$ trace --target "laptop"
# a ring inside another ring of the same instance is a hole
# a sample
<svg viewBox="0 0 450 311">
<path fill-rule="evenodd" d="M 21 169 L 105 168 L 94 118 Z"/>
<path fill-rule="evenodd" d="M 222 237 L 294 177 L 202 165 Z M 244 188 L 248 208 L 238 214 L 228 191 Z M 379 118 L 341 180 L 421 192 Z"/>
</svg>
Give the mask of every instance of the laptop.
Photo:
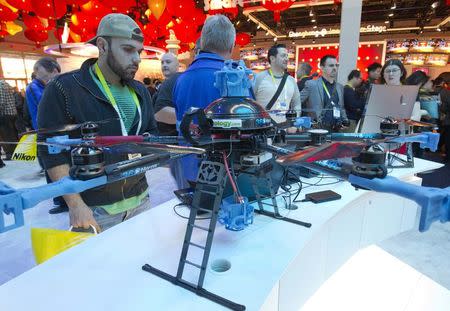
<svg viewBox="0 0 450 311">
<path fill-rule="evenodd" d="M 361 133 L 380 133 L 380 121 L 386 117 L 393 117 L 397 119 L 410 119 L 413 111 L 415 100 L 416 102 L 419 86 L 402 85 L 398 86 L 377 85 L 373 84 L 371 89 L 367 104 L 365 109 L 365 113 L 360 122 L 358 130 Z"/>
</svg>

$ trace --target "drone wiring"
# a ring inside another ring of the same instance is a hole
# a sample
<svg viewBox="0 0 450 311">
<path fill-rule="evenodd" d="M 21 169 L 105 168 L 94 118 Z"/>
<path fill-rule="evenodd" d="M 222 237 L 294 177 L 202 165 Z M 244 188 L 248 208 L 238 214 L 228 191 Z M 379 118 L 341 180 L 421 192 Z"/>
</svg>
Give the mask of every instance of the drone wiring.
<svg viewBox="0 0 450 311">
<path fill-rule="evenodd" d="M 185 203 L 181 202 L 173 206 L 173 210 L 176 215 L 184 219 L 189 219 L 189 216 L 185 216 L 181 214 L 177 211 L 180 207 L 186 207 L 190 209 L 191 208 L 192 208 L 191 206 Z M 211 215 L 210 217 L 196 217 L 195 220 L 202 220 L 211 219 Z"/>
</svg>

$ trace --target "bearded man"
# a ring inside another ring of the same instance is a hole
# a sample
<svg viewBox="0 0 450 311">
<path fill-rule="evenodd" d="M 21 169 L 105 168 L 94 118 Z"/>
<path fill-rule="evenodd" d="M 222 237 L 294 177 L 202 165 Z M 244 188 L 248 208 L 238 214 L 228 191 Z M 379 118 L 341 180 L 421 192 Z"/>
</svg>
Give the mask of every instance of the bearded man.
<svg viewBox="0 0 450 311">
<path fill-rule="evenodd" d="M 156 134 L 157 129 L 154 117 L 152 100 L 144 85 L 133 79 L 141 61 L 140 55 L 143 50 L 143 33 L 137 24 L 128 16 L 121 14 L 108 14 L 101 20 L 95 37 L 88 42 L 98 47 L 99 55 L 98 59 L 90 59 L 84 62 L 80 69 L 60 75 L 46 86 L 38 111 L 38 128 L 53 128 L 61 125 L 92 121 L 113 120 L 101 124 L 99 135 L 139 135 L 145 132 Z M 148 187 L 145 176 L 141 174 L 77 194 L 65 195 L 64 198 L 69 207 L 70 226 L 87 229 L 94 226 L 98 231 L 107 229 L 114 225 L 138 214 L 149 208 Z M 43 164 L 52 180 L 56 181 L 69 174 L 71 160 L 69 152 L 55 155 L 49 154 L 45 147 L 39 149 Z M 106 155 L 105 165 L 128 159 L 128 155 Z"/>
</svg>

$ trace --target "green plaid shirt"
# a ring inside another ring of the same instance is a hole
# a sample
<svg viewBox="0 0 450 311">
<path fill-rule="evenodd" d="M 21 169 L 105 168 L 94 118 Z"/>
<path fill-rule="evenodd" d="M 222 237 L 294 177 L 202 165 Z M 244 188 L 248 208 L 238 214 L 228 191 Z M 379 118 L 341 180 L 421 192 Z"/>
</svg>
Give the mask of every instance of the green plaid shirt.
<svg viewBox="0 0 450 311">
<path fill-rule="evenodd" d="M 0 80 L 0 116 L 13 116 L 17 115 L 17 112 L 15 104 L 15 100 L 14 91 L 12 87 L 6 82 L 4 80 Z"/>
</svg>

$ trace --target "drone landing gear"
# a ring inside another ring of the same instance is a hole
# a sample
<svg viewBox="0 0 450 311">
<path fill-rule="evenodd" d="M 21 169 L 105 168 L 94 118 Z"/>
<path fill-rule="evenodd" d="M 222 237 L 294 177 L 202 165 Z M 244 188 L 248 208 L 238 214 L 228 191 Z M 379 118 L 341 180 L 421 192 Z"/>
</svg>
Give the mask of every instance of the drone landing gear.
<svg viewBox="0 0 450 311">
<path fill-rule="evenodd" d="M 406 159 L 400 157 L 395 154 L 389 153 L 387 155 L 388 158 L 387 165 L 388 168 L 413 168 L 414 166 L 414 159 L 413 152 L 412 143 L 407 143 L 405 144 L 406 148 Z M 399 164 L 393 164 L 395 163 L 401 163 Z"/>
<path fill-rule="evenodd" d="M 226 180 L 226 171 L 223 163 L 208 161 L 203 161 L 200 167 L 192 204 L 190 209 L 190 213 L 183 245 L 176 276 L 170 275 L 147 264 L 142 267 L 143 270 L 162 278 L 195 293 L 200 296 L 208 299 L 232 310 L 245 310 L 245 306 L 236 303 L 208 291 L 203 288 L 204 279 L 206 272 L 218 215 Z M 186 264 L 200 271 L 196 285 L 182 278 Z M 201 250 L 203 253 L 201 263 L 196 263 L 192 261 L 188 260 L 188 251 L 191 246 Z M 196 218 L 198 211 L 206 211 L 211 212 L 211 217 L 208 226 L 196 224 Z M 206 241 L 206 245 L 200 245 L 192 242 L 192 236 L 194 229 L 207 233 Z M 203 208 L 208 202 L 213 202 L 212 206 L 212 210 Z"/>
</svg>

